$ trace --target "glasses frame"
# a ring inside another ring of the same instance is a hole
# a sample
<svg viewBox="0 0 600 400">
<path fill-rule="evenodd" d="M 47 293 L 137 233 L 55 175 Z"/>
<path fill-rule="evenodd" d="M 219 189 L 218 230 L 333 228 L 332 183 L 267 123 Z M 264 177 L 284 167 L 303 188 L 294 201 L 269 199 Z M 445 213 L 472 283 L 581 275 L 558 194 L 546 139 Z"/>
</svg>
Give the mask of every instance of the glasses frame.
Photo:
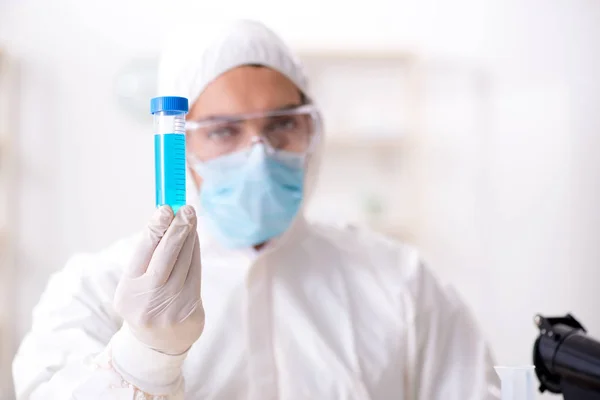
<svg viewBox="0 0 600 400">
<path fill-rule="evenodd" d="M 303 154 L 309 154 L 313 152 L 316 145 L 320 139 L 321 131 L 320 125 L 321 123 L 320 114 L 316 106 L 312 104 L 305 104 L 293 108 L 267 111 L 241 114 L 201 120 L 190 120 L 186 121 L 185 126 L 186 135 L 191 133 L 196 130 L 220 124 L 240 122 L 244 120 L 276 117 L 280 116 L 308 114 L 312 117 L 314 133 L 308 146 Z"/>
</svg>

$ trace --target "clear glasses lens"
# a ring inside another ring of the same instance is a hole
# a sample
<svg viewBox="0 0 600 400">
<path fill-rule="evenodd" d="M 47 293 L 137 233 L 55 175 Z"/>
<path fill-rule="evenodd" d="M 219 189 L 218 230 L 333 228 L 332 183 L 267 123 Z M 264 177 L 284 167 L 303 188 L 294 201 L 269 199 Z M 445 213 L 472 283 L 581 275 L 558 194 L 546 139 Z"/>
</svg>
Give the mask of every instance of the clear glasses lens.
<svg viewBox="0 0 600 400">
<path fill-rule="evenodd" d="M 236 116 L 224 118 L 219 120 L 190 122 L 186 125 L 188 152 L 202 161 L 207 161 L 211 159 L 244 149 L 252 144 L 257 137 L 264 141 L 272 149 L 295 153 L 305 153 L 309 151 L 315 135 L 316 121 L 316 113 L 310 107 L 301 107 L 287 111 L 276 111 L 259 114 Z"/>
</svg>

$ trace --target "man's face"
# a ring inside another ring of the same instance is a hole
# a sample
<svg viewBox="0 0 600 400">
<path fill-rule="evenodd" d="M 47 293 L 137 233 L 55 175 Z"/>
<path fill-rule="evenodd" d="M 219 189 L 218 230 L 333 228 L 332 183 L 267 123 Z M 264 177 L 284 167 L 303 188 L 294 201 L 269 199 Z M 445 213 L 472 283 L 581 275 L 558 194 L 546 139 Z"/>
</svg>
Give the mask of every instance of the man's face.
<svg viewBox="0 0 600 400">
<path fill-rule="evenodd" d="M 292 106 L 298 106 L 302 104 L 302 96 L 298 88 L 288 78 L 276 71 L 266 67 L 242 66 L 231 70 L 223 74 L 208 85 L 192 106 L 187 118 L 195 121 L 224 116 L 233 116 L 240 114 L 254 113 L 280 109 Z M 256 125 L 244 130 L 243 134 L 248 136 L 247 141 L 251 142 L 253 136 L 259 134 L 262 128 L 257 120 Z M 188 151 L 200 153 L 202 144 L 188 139 Z M 192 175 L 197 186 L 201 186 L 201 178 L 192 170 Z"/>
</svg>

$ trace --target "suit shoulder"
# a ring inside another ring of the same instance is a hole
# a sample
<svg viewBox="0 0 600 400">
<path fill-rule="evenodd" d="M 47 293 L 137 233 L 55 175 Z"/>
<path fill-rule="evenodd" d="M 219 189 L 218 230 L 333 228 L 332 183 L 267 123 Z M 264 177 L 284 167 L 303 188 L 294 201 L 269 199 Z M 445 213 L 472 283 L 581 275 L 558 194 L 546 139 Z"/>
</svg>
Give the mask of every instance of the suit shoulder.
<svg viewBox="0 0 600 400">
<path fill-rule="evenodd" d="M 314 224 L 312 228 L 315 236 L 327 246 L 332 247 L 349 259 L 357 261 L 366 267 L 376 268 L 383 272 L 388 269 L 390 273 L 408 275 L 414 272 L 421 263 L 421 257 L 415 246 L 408 243 L 396 240 L 371 229 L 349 225 Z"/>
</svg>

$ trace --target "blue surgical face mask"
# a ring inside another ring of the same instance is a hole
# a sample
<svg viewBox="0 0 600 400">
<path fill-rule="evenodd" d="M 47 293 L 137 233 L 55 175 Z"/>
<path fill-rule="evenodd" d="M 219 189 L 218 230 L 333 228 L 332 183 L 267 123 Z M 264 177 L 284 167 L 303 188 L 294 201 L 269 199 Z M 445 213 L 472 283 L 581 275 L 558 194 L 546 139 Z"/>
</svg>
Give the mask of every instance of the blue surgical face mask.
<svg viewBox="0 0 600 400">
<path fill-rule="evenodd" d="M 206 229 L 225 246 L 233 248 L 248 247 L 263 243 L 282 234 L 287 230 L 298 211 L 302 202 L 304 177 L 304 156 L 279 151 L 270 153 L 262 143 L 257 143 L 247 150 L 234 153 L 195 165 L 194 169 L 203 179 L 200 194 L 200 210 Z"/>
</svg>

